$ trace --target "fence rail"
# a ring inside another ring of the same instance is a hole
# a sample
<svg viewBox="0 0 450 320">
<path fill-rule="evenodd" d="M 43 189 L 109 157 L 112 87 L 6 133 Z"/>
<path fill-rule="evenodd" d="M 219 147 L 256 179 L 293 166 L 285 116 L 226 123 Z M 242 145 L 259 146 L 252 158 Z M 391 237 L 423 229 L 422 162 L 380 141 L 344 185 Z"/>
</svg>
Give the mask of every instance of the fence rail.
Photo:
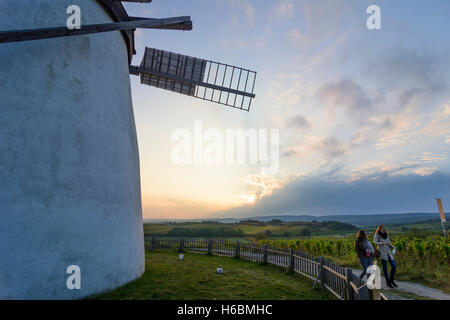
<svg viewBox="0 0 450 320">
<path fill-rule="evenodd" d="M 363 280 L 353 274 L 352 270 L 332 263 L 323 257 L 317 257 L 306 252 L 302 252 L 291 249 L 282 248 L 278 248 L 266 245 L 259 245 L 244 243 L 238 241 L 197 239 L 167 239 L 145 235 L 145 251 L 175 252 L 185 252 L 215 255 L 237 258 L 263 264 L 270 264 L 278 267 L 285 268 L 287 272 L 293 272 L 310 279 L 314 281 L 314 288 L 318 285 L 327 290 L 337 298 L 341 300 L 367 300 L 376 299 L 376 294 L 369 290 Z M 388 300 L 384 295 L 378 294 L 379 298 L 383 300 Z"/>
</svg>

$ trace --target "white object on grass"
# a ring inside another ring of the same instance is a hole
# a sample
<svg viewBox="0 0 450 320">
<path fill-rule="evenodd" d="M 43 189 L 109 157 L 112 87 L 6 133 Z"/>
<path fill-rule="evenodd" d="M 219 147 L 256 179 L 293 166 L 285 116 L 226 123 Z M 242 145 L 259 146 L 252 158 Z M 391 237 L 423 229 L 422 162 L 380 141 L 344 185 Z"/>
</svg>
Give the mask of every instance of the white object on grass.
<svg viewBox="0 0 450 320">
<path fill-rule="evenodd" d="M 222 274 L 223 272 L 223 268 L 219 266 L 220 267 L 216 269 L 218 270 L 216 270 L 218 274 Z"/>
<path fill-rule="evenodd" d="M 184 254 L 180 254 L 179 257 L 180 262 L 181 261 L 184 260 Z"/>
<path fill-rule="evenodd" d="M 381 280 L 380 273 L 381 275 L 380 268 L 376 265 L 372 265 L 367 268 L 367 278 L 366 283 L 369 290 L 377 289 L 381 289 Z"/>
<path fill-rule="evenodd" d="M 394 248 L 392 252 L 392 255 L 395 255 L 396 253 L 396 248 Z"/>
</svg>

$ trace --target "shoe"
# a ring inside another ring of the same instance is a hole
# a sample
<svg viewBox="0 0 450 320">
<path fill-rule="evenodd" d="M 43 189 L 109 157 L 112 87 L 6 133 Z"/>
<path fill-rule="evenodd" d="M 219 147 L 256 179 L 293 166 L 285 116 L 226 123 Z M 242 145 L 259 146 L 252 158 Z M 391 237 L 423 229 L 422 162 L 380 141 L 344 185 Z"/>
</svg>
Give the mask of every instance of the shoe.
<svg viewBox="0 0 450 320">
<path fill-rule="evenodd" d="M 395 280 L 391 280 L 390 282 L 394 287 L 398 287 L 398 285 L 393 281 Z"/>
<path fill-rule="evenodd" d="M 390 288 L 394 288 L 394 287 L 391 282 L 392 281 L 387 280 L 386 283 L 387 281 L 387 286 Z"/>
</svg>

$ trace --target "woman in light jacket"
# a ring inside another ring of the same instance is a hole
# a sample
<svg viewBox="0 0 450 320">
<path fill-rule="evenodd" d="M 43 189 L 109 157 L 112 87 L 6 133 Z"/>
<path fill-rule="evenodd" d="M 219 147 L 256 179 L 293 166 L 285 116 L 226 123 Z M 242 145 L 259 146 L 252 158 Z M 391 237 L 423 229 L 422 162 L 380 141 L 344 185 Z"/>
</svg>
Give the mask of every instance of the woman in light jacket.
<svg viewBox="0 0 450 320">
<path fill-rule="evenodd" d="M 398 287 L 394 280 L 396 269 L 396 263 L 394 258 L 391 252 L 391 248 L 395 248 L 391 243 L 390 239 L 384 226 L 383 225 L 379 225 L 375 233 L 374 238 L 374 242 L 377 246 L 380 253 L 380 258 L 382 262 L 383 272 L 386 279 L 387 285 L 391 288 Z M 391 266 L 390 278 L 388 275 L 387 267 L 388 261 Z"/>
</svg>

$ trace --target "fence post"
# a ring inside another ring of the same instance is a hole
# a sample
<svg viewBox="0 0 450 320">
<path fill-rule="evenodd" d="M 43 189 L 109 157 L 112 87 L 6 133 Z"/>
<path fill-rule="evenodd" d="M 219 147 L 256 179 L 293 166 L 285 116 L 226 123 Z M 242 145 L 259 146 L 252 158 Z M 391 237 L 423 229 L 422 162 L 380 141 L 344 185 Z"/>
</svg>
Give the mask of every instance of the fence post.
<svg viewBox="0 0 450 320">
<path fill-rule="evenodd" d="M 179 250 L 180 252 L 184 252 L 184 239 L 181 239 L 180 241 L 180 245 Z"/>
<path fill-rule="evenodd" d="M 155 240 L 154 236 L 151 240 L 150 251 L 154 251 L 155 249 Z"/>
<path fill-rule="evenodd" d="M 370 300 L 370 296 L 369 289 L 368 290 L 367 285 L 360 287 L 356 295 L 355 300 Z"/>
<path fill-rule="evenodd" d="M 290 248 L 289 253 L 289 260 L 288 264 L 287 273 L 291 273 L 293 271 L 294 267 L 294 253 L 292 248 Z"/>
<path fill-rule="evenodd" d="M 239 259 L 240 257 L 240 244 L 239 240 L 236 241 L 235 250 L 235 258 Z"/>
<path fill-rule="evenodd" d="M 352 286 L 350 284 L 353 278 L 353 274 L 351 269 L 350 268 L 346 268 L 346 281 L 348 293 L 348 300 L 354 300 L 354 294 Z"/>
<path fill-rule="evenodd" d="M 321 287 L 322 288 L 324 287 L 325 275 L 325 274 L 323 266 L 324 266 L 325 259 L 322 255 L 320 258 L 320 268 L 319 272 L 320 272 L 319 276 Z"/>
<path fill-rule="evenodd" d="M 212 240 L 208 240 L 208 253 L 206 254 L 211 255 L 212 255 Z"/>
<path fill-rule="evenodd" d="M 263 259 L 263 264 L 267 264 L 267 244 L 264 244 Z"/>
<path fill-rule="evenodd" d="M 381 300 L 380 290 L 378 289 L 371 289 L 373 290 L 368 289 L 369 293 L 369 300 Z"/>
</svg>

